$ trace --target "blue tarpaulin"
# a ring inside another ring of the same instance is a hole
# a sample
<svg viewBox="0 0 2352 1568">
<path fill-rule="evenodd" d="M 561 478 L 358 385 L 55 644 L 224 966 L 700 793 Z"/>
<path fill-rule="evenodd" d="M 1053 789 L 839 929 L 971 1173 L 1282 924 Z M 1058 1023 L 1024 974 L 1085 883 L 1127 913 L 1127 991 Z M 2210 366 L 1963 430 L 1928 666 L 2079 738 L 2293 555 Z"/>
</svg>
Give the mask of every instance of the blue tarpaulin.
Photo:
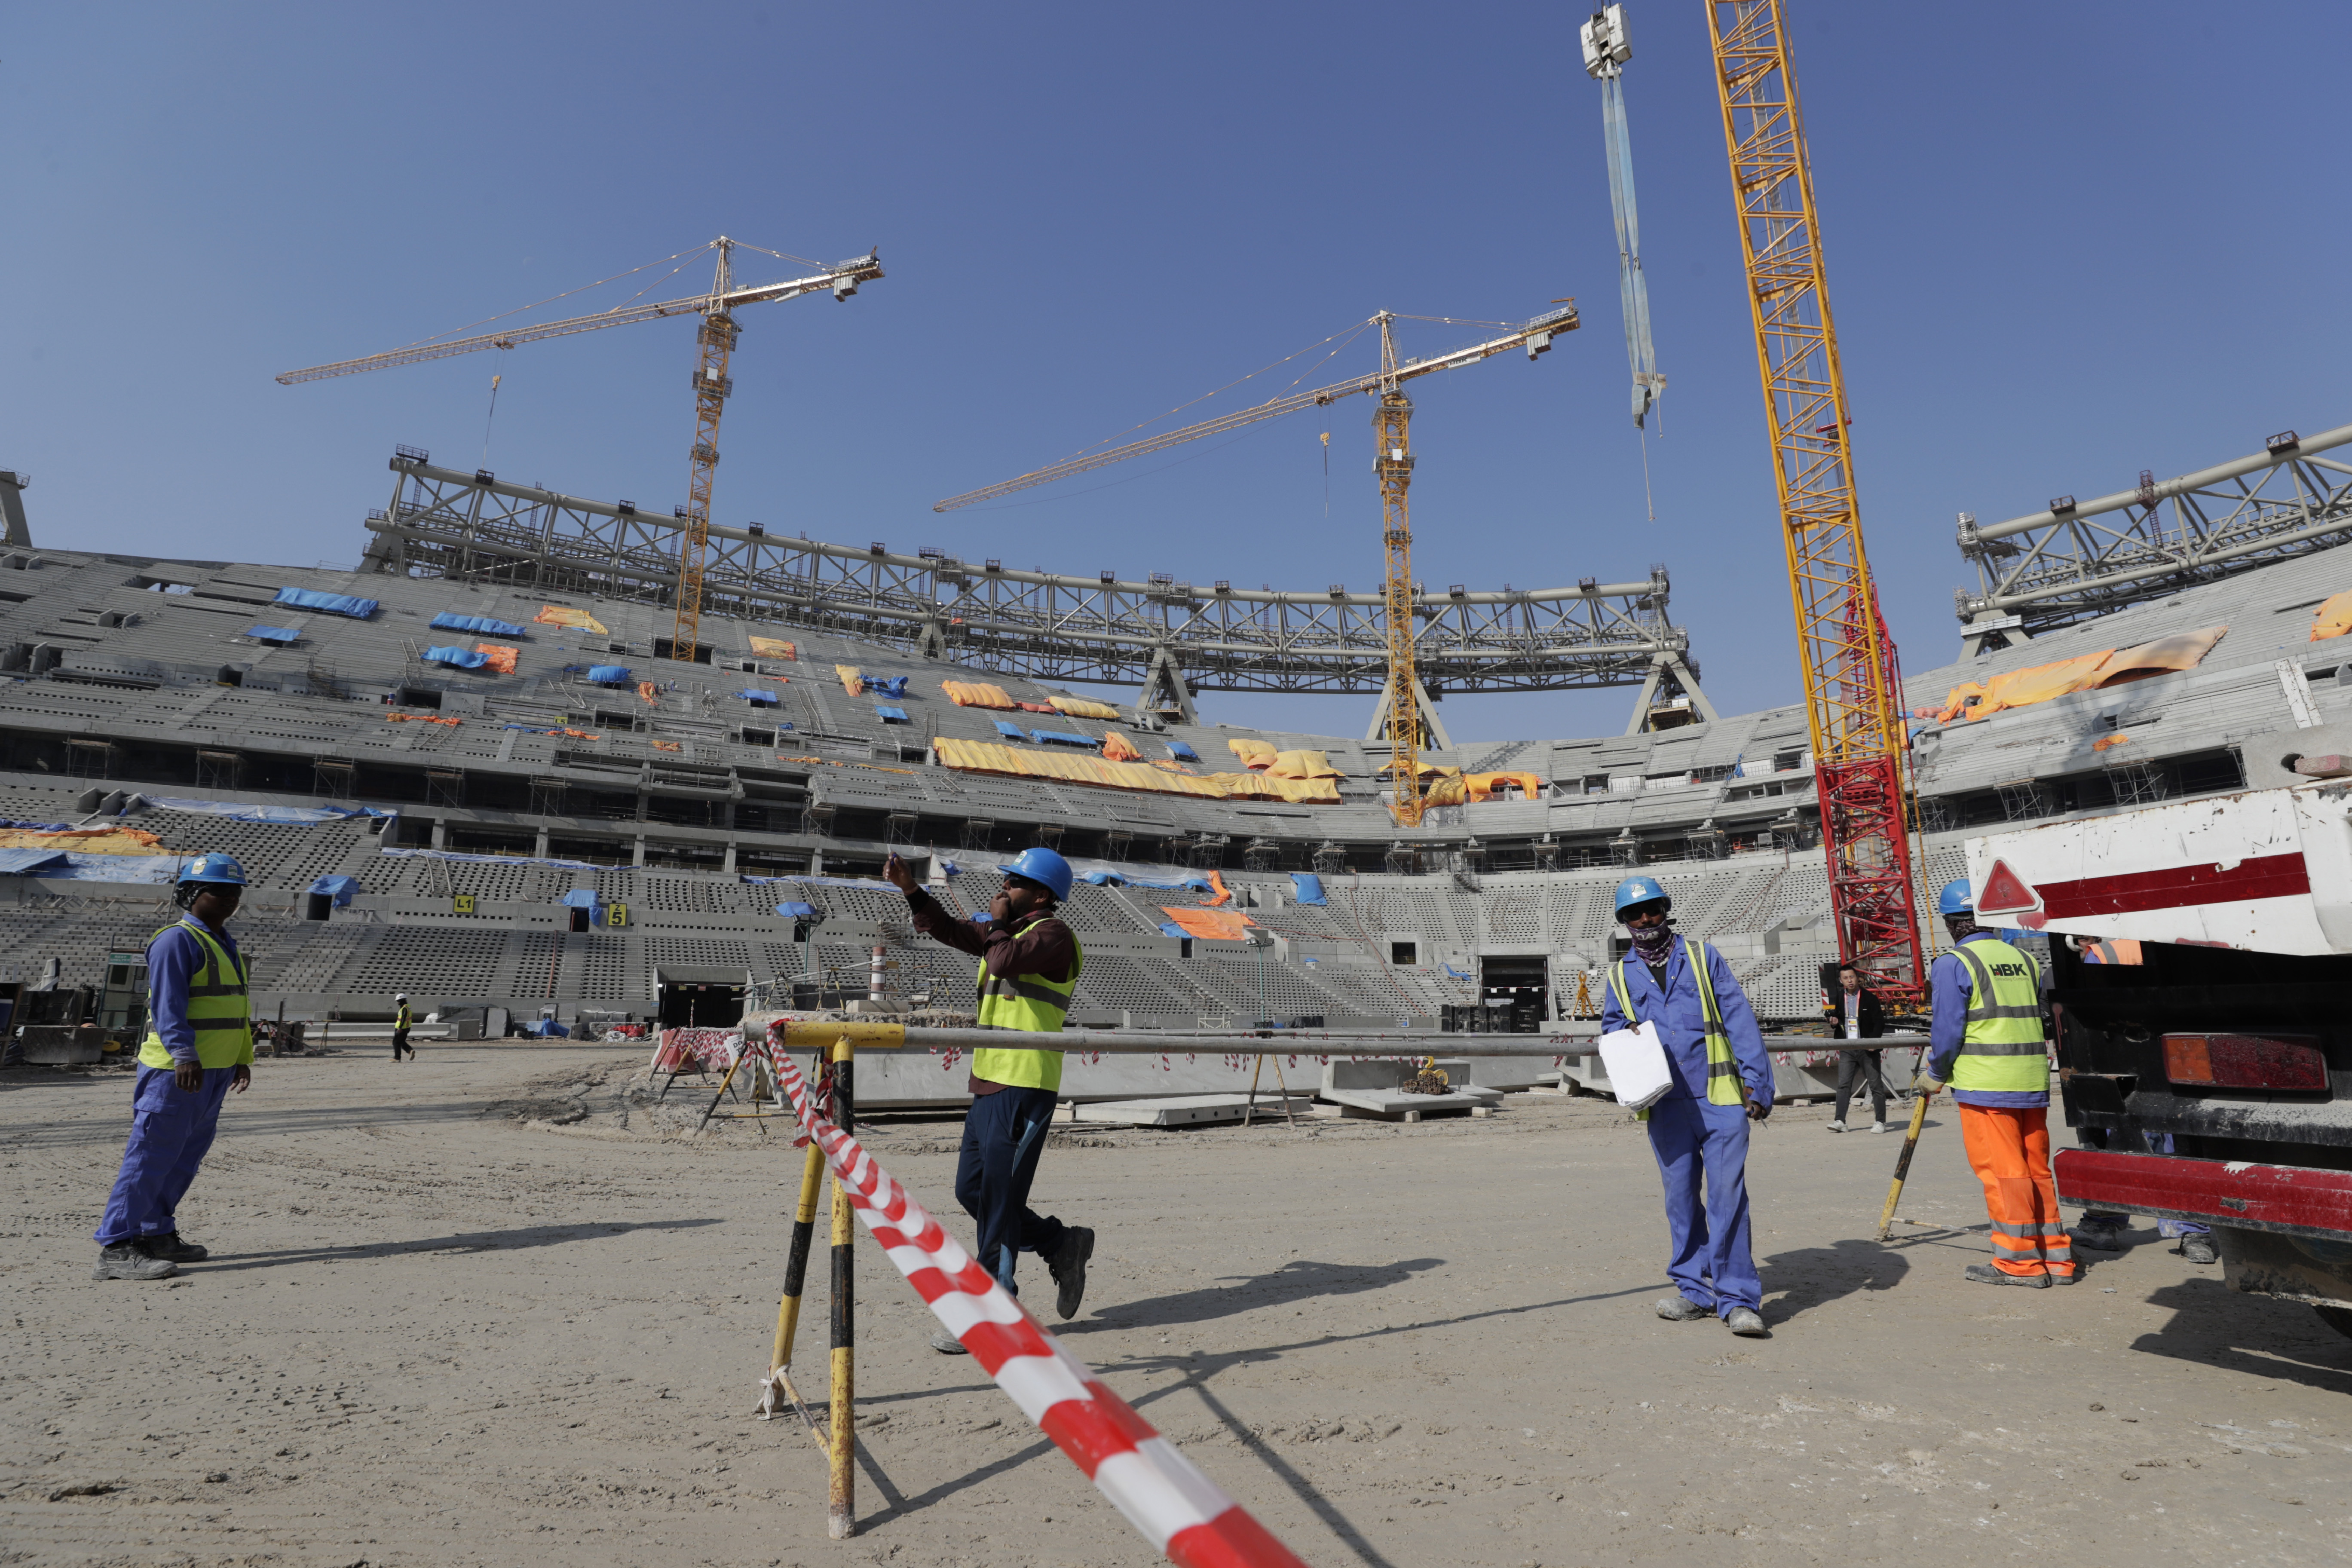
<svg viewBox="0 0 2352 1568">
<path fill-rule="evenodd" d="M 999 719 L 995 723 L 995 728 L 1002 736 L 1013 740 L 1025 742 L 1028 739 L 1027 733 L 1019 726 Z"/>
<path fill-rule="evenodd" d="M 775 914 L 785 918 L 798 920 L 812 920 L 819 918 L 815 905 L 803 901 L 778 902 L 774 907 Z"/>
<path fill-rule="evenodd" d="M 280 646 L 289 645 L 299 640 L 300 633 L 294 629 L 259 625 L 249 626 L 244 635 L 250 638 Z"/>
<path fill-rule="evenodd" d="M 909 677 L 903 676 L 882 678 L 865 676 L 863 682 L 867 691 L 896 698 L 903 698 L 906 694 Z"/>
<path fill-rule="evenodd" d="M 488 657 L 480 652 L 451 646 L 428 647 L 422 656 L 423 661 L 466 668 L 478 668 L 488 663 Z"/>
<path fill-rule="evenodd" d="M 19 876 L 35 874 L 46 868 L 65 866 L 70 862 L 66 851 L 35 848 L 0 848 L 0 876 Z"/>
<path fill-rule="evenodd" d="M 737 696 L 754 704 L 773 705 L 779 703 L 779 695 L 772 690 L 758 689 L 746 689 L 736 692 Z"/>
<path fill-rule="evenodd" d="M 526 637 L 525 627 L 488 616 L 465 616 L 451 612 L 442 612 L 430 622 L 431 627 L 436 629 L 452 629 L 509 637 Z"/>
<path fill-rule="evenodd" d="M 331 874 L 319 877 L 312 881 L 307 889 L 308 893 L 329 895 L 333 908 L 347 907 L 354 894 L 363 890 L 359 881 L 351 876 Z"/>
<path fill-rule="evenodd" d="M 312 825 L 343 821 L 361 816 L 391 816 L 397 813 L 373 808 L 276 806 L 249 803 L 179 797 L 148 796 L 145 801 L 152 806 L 179 812 L 221 817 L 239 821 L 289 825 Z"/>
<path fill-rule="evenodd" d="M 1205 877 L 1173 867 L 1155 867 L 1097 861 L 1078 860 L 1072 862 L 1077 879 L 1096 886 L 1123 885 L 1161 890 L 1187 889 L 1206 892 L 1213 890 Z"/>
<path fill-rule="evenodd" d="M 525 1029 L 524 1033 L 528 1036 L 545 1038 L 571 1038 L 570 1031 L 566 1026 L 551 1018 L 538 1020 Z"/>
<path fill-rule="evenodd" d="M 1171 760 L 1196 763 L 1200 763 L 1201 759 L 1197 752 L 1186 742 L 1172 740 L 1166 742 Z"/>
<path fill-rule="evenodd" d="M 1163 935 L 1181 939 L 1188 937 L 1192 934 L 1174 922 L 1162 922 L 1159 928 Z"/>
<path fill-rule="evenodd" d="M 1297 902 L 1303 906 L 1327 906 L 1328 902 L 1319 876 L 1310 873 L 1290 873 L 1294 885 Z"/>
<path fill-rule="evenodd" d="M 591 682 L 604 685 L 616 686 L 629 684 L 631 672 L 628 668 L 607 665 L 593 665 L 586 670 L 586 678 Z"/>
<path fill-rule="evenodd" d="M 72 825 L 61 823 L 43 823 L 22 821 L 5 820 L 0 822 L 0 828 L 31 831 L 69 831 Z"/>
<path fill-rule="evenodd" d="M 275 602 L 362 619 L 371 617 L 379 606 L 379 601 L 350 595 L 331 594 L 284 585 L 278 593 Z"/>
<path fill-rule="evenodd" d="M 595 909 L 602 903 L 602 896 L 596 889 L 574 889 L 562 893 L 558 900 L 562 907 Z"/>
<path fill-rule="evenodd" d="M 1037 743 L 1056 743 L 1093 749 L 1097 745 L 1097 742 L 1087 736 L 1068 732 L 1037 730 L 1031 733 Z"/>
<path fill-rule="evenodd" d="M 906 723 L 909 721 L 905 710 L 896 707 L 877 704 L 875 710 L 878 718 L 887 722 Z"/>
</svg>

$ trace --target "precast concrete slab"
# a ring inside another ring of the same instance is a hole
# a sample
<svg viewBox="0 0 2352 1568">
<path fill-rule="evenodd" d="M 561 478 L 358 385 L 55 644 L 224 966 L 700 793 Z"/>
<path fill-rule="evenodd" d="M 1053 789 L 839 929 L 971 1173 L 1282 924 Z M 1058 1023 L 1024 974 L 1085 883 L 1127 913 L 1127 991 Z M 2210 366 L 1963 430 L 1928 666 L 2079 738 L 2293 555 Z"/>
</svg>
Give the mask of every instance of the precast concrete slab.
<svg viewBox="0 0 2352 1568">
<path fill-rule="evenodd" d="M 1436 1095 L 1411 1093 L 1399 1089 L 1341 1089 L 1326 1092 L 1321 1098 L 1340 1107 L 1342 1113 L 1395 1119 L 1411 1114 L 1423 1118 L 1441 1114 L 1467 1113 L 1479 1107 L 1491 1108 L 1501 1102 L 1502 1092 L 1472 1088 Z"/>
<path fill-rule="evenodd" d="M 1312 1100 L 1303 1096 L 1258 1095 L 1253 1114 L 1248 1094 L 1218 1093 L 1074 1105 L 1056 1118 L 1081 1125 L 1091 1123 L 1166 1128 L 1241 1122 L 1247 1114 L 1252 1121 L 1305 1114 Z"/>
</svg>

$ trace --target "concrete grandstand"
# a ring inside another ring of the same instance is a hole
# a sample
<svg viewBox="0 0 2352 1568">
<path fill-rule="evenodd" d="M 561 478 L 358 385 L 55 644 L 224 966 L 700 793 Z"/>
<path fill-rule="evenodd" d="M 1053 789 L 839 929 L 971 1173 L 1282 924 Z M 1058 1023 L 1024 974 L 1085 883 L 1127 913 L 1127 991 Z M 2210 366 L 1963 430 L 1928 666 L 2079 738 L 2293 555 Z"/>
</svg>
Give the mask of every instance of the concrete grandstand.
<svg viewBox="0 0 2352 1568">
<path fill-rule="evenodd" d="M 1662 573 L 1648 618 L 1597 638 L 1612 684 L 1647 679 L 1635 733 L 1442 746 L 1430 761 L 1472 773 L 1534 774 L 1536 788 L 1442 807 L 1405 837 L 1381 805 L 1383 748 L 1347 737 L 1229 729 L 1163 705 L 1088 704 L 1000 649 L 943 644 L 924 616 L 845 618 L 821 604 L 722 602 L 679 659 L 657 571 L 632 589 L 515 552 L 395 554 L 381 513 L 361 571 L 164 560 L 15 544 L 0 559 L 0 815 L 11 820 L 0 922 L 18 980 L 56 960 L 65 984 L 104 984 L 110 953 L 135 952 L 164 921 L 173 858 L 216 847 L 238 854 L 257 880 L 240 920 L 263 1015 L 383 1014 L 395 988 L 433 1008 L 659 1014 L 667 986 L 751 984 L 819 1002 L 865 994 L 871 949 L 888 950 L 893 997 L 954 1011 L 971 1005 L 970 970 L 905 927 L 901 900 L 874 878 L 892 849 L 920 864 L 959 909 L 984 905 L 998 861 L 1038 841 L 1101 873 L 1065 910 L 1088 950 L 1074 1023 L 1183 1030 L 1318 1017 L 1328 1028 L 1435 1030 L 1466 1006 L 1524 1028 L 1578 1015 L 1580 984 L 1612 954 L 1608 890 L 1628 865 L 1648 868 L 1675 893 L 1682 929 L 1720 944 L 1768 1020 L 1815 1016 L 1821 961 L 1832 952 L 1802 709 L 1714 715 L 1664 613 Z M 2328 551 L 2210 583 L 1908 679 L 1911 709 L 1948 708 L 1954 689 L 2200 628 L 2228 628 L 2184 668 L 2117 670 L 1980 717 L 1919 722 L 1914 746 L 1931 888 L 1955 874 L 1970 828 L 2242 787 L 2242 744 L 2294 723 L 2294 700 L 2336 718 L 2352 697 L 2309 611 L 2352 584 L 2352 552 Z M 1337 774 L 1326 801 L 1139 792 L 942 766 L 942 742 L 1014 743 L 1094 756 L 1109 735 L 1148 761 L 1239 775 L 1234 740 L 1322 753 Z M 1271 945 L 1173 935 L 1171 910 L 1200 906 L 1210 877 Z M 1036 713 L 957 705 L 946 682 L 991 684 Z"/>
</svg>

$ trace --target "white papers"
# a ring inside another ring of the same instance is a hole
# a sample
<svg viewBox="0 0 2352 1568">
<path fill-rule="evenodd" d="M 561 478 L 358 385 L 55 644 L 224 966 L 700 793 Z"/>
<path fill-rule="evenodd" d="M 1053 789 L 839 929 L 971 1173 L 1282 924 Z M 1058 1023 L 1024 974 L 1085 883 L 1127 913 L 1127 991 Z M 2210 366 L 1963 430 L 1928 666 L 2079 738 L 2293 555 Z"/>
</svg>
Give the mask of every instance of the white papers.
<svg viewBox="0 0 2352 1568">
<path fill-rule="evenodd" d="M 1654 1024 L 1644 1019 L 1636 1027 L 1602 1034 L 1596 1042 L 1611 1085 L 1619 1103 L 1636 1109 L 1646 1108 L 1664 1096 L 1674 1086 L 1666 1056 Z"/>
</svg>

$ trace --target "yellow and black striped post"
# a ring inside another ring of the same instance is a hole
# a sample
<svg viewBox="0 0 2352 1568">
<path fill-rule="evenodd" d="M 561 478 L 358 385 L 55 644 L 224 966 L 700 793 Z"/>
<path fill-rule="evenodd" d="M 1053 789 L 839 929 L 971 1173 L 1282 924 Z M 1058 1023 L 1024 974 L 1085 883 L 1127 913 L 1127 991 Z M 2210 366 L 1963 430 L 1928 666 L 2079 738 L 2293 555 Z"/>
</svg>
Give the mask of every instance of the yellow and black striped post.
<svg viewBox="0 0 2352 1568">
<path fill-rule="evenodd" d="M 831 1239 L 832 1283 L 829 1450 L 828 1533 L 831 1539 L 846 1539 L 855 1533 L 854 1480 L 855 1300 L 853 1262 L 856 1226 L 848 1192 L 837 1175 L 833 1182 Z M 834 1089 L 836 1123 L 844 1132 L 854 1131 L 854 1039 L 845 1033 L 834 1047 Z"/>
<path fill-rule="evenodd" d="M 824 1155 L 813 1140 L 807 1150 L 788 1256 L 787 1268 L 771 1358 L 772 1377 L 789 1368 L 795 1337 L 824 1170 Z"/>
</svg>

